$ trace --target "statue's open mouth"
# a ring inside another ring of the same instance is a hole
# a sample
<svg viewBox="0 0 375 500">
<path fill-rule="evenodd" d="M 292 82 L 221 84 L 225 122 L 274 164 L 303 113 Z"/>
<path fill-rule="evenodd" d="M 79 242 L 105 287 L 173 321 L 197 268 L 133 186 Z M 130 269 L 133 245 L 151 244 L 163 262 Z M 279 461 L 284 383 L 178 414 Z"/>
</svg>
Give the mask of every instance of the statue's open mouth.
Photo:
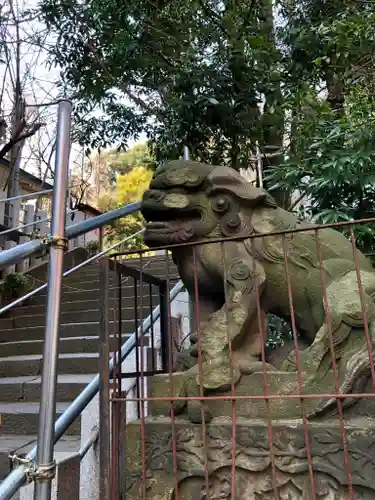
<svg viewBox="0 0 375 500">
<path fill-rule="evenodd" d="M 144 240 L 148 246 L 159 246 L 180 243 L 190 240 L 194 234 L 194 225 L 201 220 L 202 216 L 198 210 L 186 209 L 170 210 L 158 212 L 156 210 L 152 215 L 147 213 L 143 215 L 148 221 L 145 228 Z"/>
<path fill-rule="evenodd" d="M 178 222 L 181 226 L 181 222 L 186 221 L 197 220 L 201 220 L 201 212 L 196 209 L 175 209 L 169 208 L 161 210 L 157 210 L 151 208 L 147 209 L 142 210 L 143 215 L 147 222 L 147 225 L 151 224 L 151 225 L 155 222 L 163 222 L 167 225 L 174 221 Z"/>
</svg>

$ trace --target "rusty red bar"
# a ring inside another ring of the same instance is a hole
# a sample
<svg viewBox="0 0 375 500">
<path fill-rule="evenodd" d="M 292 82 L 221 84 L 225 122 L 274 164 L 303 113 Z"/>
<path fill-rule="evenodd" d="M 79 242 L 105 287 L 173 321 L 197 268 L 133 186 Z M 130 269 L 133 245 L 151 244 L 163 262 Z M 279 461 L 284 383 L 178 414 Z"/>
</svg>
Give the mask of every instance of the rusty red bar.
<svg viewBox="0 0 375 500">
<path fill-rule="evenodd" d="M 235 397 L 234 374 L 232 342 L 230 331 L 230 319 L 228 303 L 228 287 L 227 264 L 225 243 L 220 243 L 221 257 L 221 264 L 223 271 L 223 277 L 224 281 L 223 285 L 224 291 L 224 303 L 227 325 L 227 332 L 228 348 L 229 362 L 230 376 L 232 380 L 231 387 L 231 395 Z M 232 438 L 231 461 L 231 472 L 232 476 L 231 489 L 231 500 L 235 500 L 236 496 L 236 420 L 236 400 L 232 398 Z"/>
<path fill-rule="evenodd" d="M 110 386 L 109 360 L 110 350 L 110 340 L 111 338 L 109 326 L 109 306 L 110 302 L 109 293 L 109 264 L 108 259 L 101 259 L 100 262 L 99 288 L 102 299 L 100 302 L 100 337 L 99 352 L 100 374 L 99 407 L 100 406 L 100 453 L 99 464 L 100 470 L 99 489 L 101 498 L 110 498 L 110 465 L 111 461 L 110 446 Z"/>
<path fill-rule="evenodd" d="M 355 237 L 353 227 L 354 226 L 350 225 L 350 238 L 352 246 L 354 260 L 358 287 L 361 305 L 362 315 L 364 324 L 364 328 L 366 339 L 366 343 L 370 364 L 370 368 L 373 388 L 375 389 L 375 372 L 374 359 L 372 349 L 372 343 L 371 338 L 369 332 L 368 320 L 364 300 L 364 295 L 361 276 L 359 263 L 358 262 L 358 251 L 355 244 Z"/>
<path fill-rule="evenodd" d="M 154 357 L 155 342 L 153 324 L 150 331 L 152 353 L 151 368 L 145 369 L 144 362 L 145 336 L 141 330 L 136 351 L 142 357 L 137 363 L 135 375 L 138 388 L 137 397 L 124 396 L 116 384 L 114 394 L 110 399 L 112 403 L 135 402 L 139 405 L 139 412 L 141 436 L 142 483 L 140 491 L 140 499 L 147 500 L 146 484 L 148 469 L 146 442 L 146 419 L 149 415 L 152 402 L 169 402 L 170 408 L 174 486 L 174 500 L 178 500 L 182 495 L 179 491 L 179 442 L 177 442 L 176 421 L 174 402 L 198 402 L 201 406 L 202 422 L 201 427 L 204 452 L 204 467 L 202 471 L 202 498 L 210 500 L 210 468 L 207 438 L 206 412 L 210 401 L 228 401 L 232 403 L 231 447 L 230 454 L 228 445 L 228 468 L 231 474 L 230 494 L 228 488 L 228 498 L 236 500 L 238 494 L 237 443 L 237 412 L 241 410 L 235 405 L 240 401 L 265 401 L 267 430 L 270 460 L 270 478 L 274 499 L 280 499 L 280 472 L 276 469 L 275 457 L 274 428 L 271 410 L 271 401 L 280 400 L 298 400 L 300 404 L 304 444 L 303 453 L 306 453 L 309 495 L 314 500 L 319 496 L 319 478 L 315 477 L 321 472 L 314 467 L 310 438 L 311 427 L 306 412 L 307 400 L 316 399 L 333 399 L 337 408 L 339 425 L 344 457 L 344 470 L 347 477 L 348 495 L 349 500 L 354 499 L 353 480 L 349 455 L 347 431 L 344 419 L 343 403 L 346 398 L 375 398 L 375 371 L 371 338 L 365 304 L 364 290 L 355 241 L 353 225 L 368 222 L 375 222 L 375 218 L 350 223 L 336 223 L 323 226 L 316 225 L 290 230 L 275 231 L 263 235 L 255 234 L 248 236 L 253 253 L 256 239 L 277 235 L 282 248 L 285 278 L 295 359 L 297 387 L 296 394 L 274 394 L 270 385 L 266 351 L 265 347 L 267 322 L 262 300 L 262 282 L 257 280 L 257 269 L 254 258 L 252 273 L 255 283 L 253 292 L 256 309 L 254 316 L 260 339 L 260 349 L 259 356 L 262 363 L 264 394 L 250 396 L 237 394 L 234 379 L 234 362 L 236 355 L 236 347 L 233 348 L 230 329 L 233 318 L 231 314 L 231 293 L 228 289 L 228 245 L 232 242 L 241 241 L 245 237 L 218 238 L 199 243 L 195 242 L 157 248 L 165 251 L 165 279 L 169 291 L 171 279 L 168 250 L 184 247 L 189 248 L 193 256 L 193 293 L 196 328 L 197 369 L 199 385 L 199 394 L 192 396 L 175 396 L 173 377 L 175 350 L 172 323 L 171 306 L 168 302 L 167 328 L 169 348 L 168 355 L 169 395 L 154 397 L 145 393 L 145 378 L 158 372 Z M 332 336 L 332 320 L 327 293 L 327 286 L 319 230 L 327 228 L 337 228 L 349 226 L 356 274 L 372 380 L 374 392 L 340 393 L 340 386 L 338 358 Z M 317 262 L 315 266 L 320 275 L 321 292 L 329 344 L 329 350 L 327 356 L 331 355 L 332 369 L 334 377 L 334 392 L 331 387 L 326 393 L 304 393 L 304 358 L 300 351 L 298 337 L 298 314 L 296 298 L 293 294 L 292 281 L 295 277 L 290 271 L 290 252 L 288 236 L 305 231 L 315 232 Z M 224 277 L 223 288 L 228 340 L 228 364 L 232 380 L 230 387 L 230 394 L 207 394 L 204 388 L 204 334 L 202 326 L 205 322 L 200 309 L 200 290 L 197 259 L 197 246 L 215 243 L 220 244 L 222 265 Z M 139 253 L 141 278 L 140 283 L 141 294 L 135 301 L 136 328 L 138 324 L 137 308 L 139 304 L 141 317 L 143 320 L 143 286 L 142 279 L 143 267 L 142 256 L 146 250 L 141 249 Z M 151 310 L 153 299 L 151 285 L 148 285 L 148 292 Z"/>
<path fill-rule="evenodd" d="M 172 432 L 172 449 L 173 469 L 175 481 L 175 489 L 174 500 L 179 500 L 179 477 L 177 463 L 177 450 L 175 416 L 175 412 L 172 398 L 174 394 L 173 379 L 172 371 L 173 369 L 173 336 L 171 320 L 171 305 L 168 299 L 167 323 L 169 346 L 169 364 L 168 362 L 170 385 L 170 412 Z M 165 276 L 168 293 L 170 289 L 169 260 L 169 255 L 167 249 L 165 253 L 166 272 Z"/>
<path fill-rule="evenodd" d="M 346 227 L 350 224 L 354 226 L 360 224 L 375 223 L 375 218 L 368 218 L 368 219 L 339 222 L 322 225 L 316 225 L 312 224 L 309 226 L 304 226 L 292 229 L 266 232 L 261 235 L 257 234 L 252 234 L 244 236 L 239 236 L 221 237 L 204 240 L 198 242 L 194 241 L 164 246 L 153 247 L 153 251 L 162 251 L 160 250 L 170 251 L 176 248 L 182 248 L 180 247 L 188 248 L 194 246 L 200 246 L 233 241 L 242 241 L 246 239 L 263 238 L 270 236 L 279 236 L 313 231 L 331 228 L 341 228 Z M 128 251 L 112 253 L 113 256 L 122 255 L 120 256 L 130 255 L 135 252 L 130 250 Z M 149 252 L 149 249 L 139 249 L 138 252 L 143 254 Z"/>
<path fill-rule="evenodd" d="M 156 361 L 155 340 L 154 326 L 154 322 L 151 322 L 151 352 L 152 356 L 151 363 L 151 368 L 152 372 L 156 372 L 157 370 Z M 153 310 L 153 299 L 152 295 L 153 291 L 151 282 L 150 284 L 149 282 L 149 315 L 151 315 Z"/>
<path fill-rule="evenodd" d="M 339 376 L 332 334 L 333 331 L 332 326 L 332 320 L 328 301 L 326 281 L 322 255 L 321 244 L 319 236 L 319 231 L 317 228 L 315 232 L 317 252 L 320 272 L 324 309 L 328 330 L 329 346 L 332 359 L 332 367 L 334 375 L 334 383 L 336 395 L 340 393 L 340 387 Z M 348 448 L 348 444 L 343 413 L 342 400 L 336 397 L 339 418 L 340 430 L 343 443 L 345 470 L 348 478 L 349 498 L 350 500 L 354 500 L 354 495 Z"/>
<path fill-rule="evenodd" d="M 120 400 L 122 396 L 118 389 L 119 371 L 121 376 L 121 367 L 118 366 L 118 363 L 114 363 L 112 378 L 112 393 L 116 395 L 115 398 L 110 398 L 111 402 L 111 453 L 111 497 L 113 500 L 117 500 L 118 496 L 118 485 L 119 455 L 118 442 L 119 438 L 118 434 L 119 430 L 119 425 L 118 408 L 121 404 L 116 400 Z M 115 306 L 113 314 L 113 318 L 115 326 L 114 330 L 113 359 L 117 359 L 118 353 L 119 335 L 117 318 L 118 316 L 118 309 L 121 308 L 121 303 L 118 302 L 118 287 L 121 280 L 120 269 L 117 265 L 118 261 L 116 256 L 115 261 L 116 280 L 115 285 Z"/>
<path fill-rule="evenodd" d="M 293 301 L 292 291 L 289 272 L 288 259 L 288 247 L 285 234 L 282 237 L 282 242 L 284 258 L 285 273 L 287 282 L 288 294 L 292 330 L 296 361 L 298 386 L 298 390 L 301 397 L 300 401 L 303 424 L 305 444 L 308 461 L 308 469 L 311 488 L 311 494 L 313 500 L 317 498 L 312 463 L 312 458 L 308 428 L 308 423 L 304 407 L 304 403 L 302 395 L 303 393 L 302 368 L 298 342 Z"/>
<path fill-rule="evenodd" d="M 266 396 L 269 396 L 269 391 L 268 376 L 266 366 L 265 342 L 264 333 L 263 312 L 261 308 L 260 298 L 259 283 L 255 277 L 255 289 L 256 306 L 258 330 L 261 339 L 260 343 L 261 349 L 261 358 L 263 369 L 264 393 L 266 405 L 266 415 L 268 436 L 270 456 L 271 463 L 272 479 L 273 492 L 275 500 L 279 500 L 279 494 L 277 486 L 275 457 L 273 450 L 273 434 L 271 413 L 269 401 Z M 255 259 L 253 259 L 253 267 L 252 272 L 256 278 L 257 274 Z M 251 245 L 252 252 L 254 252 L 254 241 L 252 238 Z M 251 396 L 249 399 L 253 399 Z"/>
<path fill-rule="evenodd" d="M 197 264 L 196 247 L 193 247 L 193 262 L 194 284 L 194 312 L 197 338 L 198 360 L 200 395 L 204 396 L 203 379 L 203 363 L 201 343 L 201 331 L 200 327 L 201 321 L 199 303 L 199 292 L 197 270 Z M 204 467 L 205 481 L 206 497 L 209 498 L 209 482 L 208 461 L 208 457 L 206 433 L 206 411 L 205 413 L 204 403 L 201 403 L 202 407 L 201 411 L 202 413 L 202 435 L 204 450 Z"/>
<path fill-rule="evenodd" d="M 134 321 L 135 343 L 135 366 L 136 372 L 138 375 L 140 370 L 139 365 L 139 353 L 140 351 L 138 329 L 139 320 L 138 313 L 138 282 L 136 278 L 134 278 L 133 286 L 134 300 Z M 140 398 L 140 384 L 139 377 L 137 374 L 136 379 L 136 388 L 137 398 Z M 137 415 L 140 419 L 140 400 L 137 403 Z"/>
<path fill-rule="evenodd" d="M 119 403 L 116 407 L 116 419 L 118 428 L 116 432 L 118 451 L 118 469 L 117 473 L 118 477 L 118 485 L 119 490 L 117 496 L 120 500 L 124 485 L 124 476 L 123 472 L 124 466 L 124 432 L 123 409 L 123 405 Z M 116 324 L 117 322 L 117 359 L 121 360 L 122 336 L 122 290 L 123 278 L 120 263 L 118 263 L 117 282 L 117 304 L 118 302 Z M 117 391 L 121 398 L 122 396 L 122 370 L 121 363 L 118 363 L 117 378 Z"/>
<path fill-rule="evenodd" d="M 172 397 L 168 396 L 164 397 L 145 397 L 144 400 L 149 401 L 177 401 L 208 401 L 213 400 L 218 401 L 246 400 L 260 400 L 293 399 L 301 399 L 300 394 L 287 394 L 283 395 L 275 394 L 269 394 L 267 395 L 254 395 L 250 396 L 242 395 L 237 395 L 233 396 L 229 395 L 218 396 L 220 395 L 210 396 L 182 396 L 184 397 L 176 396 Z M 354 398 L 365 398 L 369 397 L 371 398 L 375 397 L 375 393 L 342 393 L 338 394 L 334 393 L 319 393 L 317 394 L 303 394 L 303 399 L 309 399 L 324 398 L 328 399 L 333 398 L 339 399 Z M 111 401 L 124 401 L 124 398 L 111 398 Z M 129 401 L 138 401 L 140 398 L 130 398 Z"/>
<path fill-rule="evenodd" d="M 140 317 L 141 319 L 140 326 L 140 395 L 141 402 L 140 407 L 140 420 L 141 442 L 142 479 L 142 485 L 141 490 L 142 496 L 142 500 L 147 500 L 147 494 L 146 479 L 147 475 L 146 466 L 146 451 L 145 428 L 145 396 L 144 392 L 145 388 L 144 369 L 144 346 L 145 348 L 143 325 L 143 261 L 142 254 L 139 255 L 140 285 L 140 290 L 141 290 L 139 302 L 140 308 Z"/>
</svg>

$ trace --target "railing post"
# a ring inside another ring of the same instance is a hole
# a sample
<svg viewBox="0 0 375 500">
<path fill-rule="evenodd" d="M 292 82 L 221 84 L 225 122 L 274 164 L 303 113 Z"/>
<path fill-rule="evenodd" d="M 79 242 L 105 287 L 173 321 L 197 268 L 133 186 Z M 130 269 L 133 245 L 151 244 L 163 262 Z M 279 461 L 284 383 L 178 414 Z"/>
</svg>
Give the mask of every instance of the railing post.
<svg viewBox="0 0 375 500">
<path fill-rule="evenodd" d="M 99 441 L 100 445 L 99 462 L 100 475 L 99 482 L 100 499 L 110 499 L 110 437 L 109 384 L 110 375 L 109 370 L 109 356 L 110 358 L 109 333 L 109 260 L 105 258 L 100 260 L 100 335 L 99 354 L 100 370 L 99 374 L 100 378 L 99 395 L 99 422 L 100 436 Z"/>
<path fill-rule="evenodd" d="M 82 412 L 98 393 L 100 386 L 100 378 L 97 374 L 93 379 L 77 397 L 58 419 L 55 425 L 55 439 L 57 442 L 69 427 Z M 23 462 L 10 473 L 0 484 L 0 500 L 11 500 L 13 496 L 24 483 L 27 473 L 30 469 L 29 462 L 33 461 L 36 455 L 37 451 L 36 447 L 33 447 L 23 460 Z M 133 351 L 136 346 L 136 336 L 139 329 L 122 345 L 121 358 L 122 362 Z M 156 322 L 160 318 L 161 312 L 161 307 L 157 306 L 153 311 L 151 315 L 143 321 L 143 332 L 149 331 L 152 322 Z M 180 280 L 173 288 L 169 295 L 169 300 L 172 302 L 183 289 L 183 285 Z M 111 377 L 115 360 L 111 358 L 109 366 Z"/>
<path fill-rule="evenodd" d="M 168 311 L 169 313 L 168 302 L 169 298 L 167 284 L 164 282 L 162 287 L 160 287 L 160 296 L 159 294 L 160 302 L 160 338 L 161 352 L 162 370 L 165 374 L 169 372 L 169 351 L 170 347 L 169 344 L 168 331 L 169 333 L 168 324 Z"/>
<path fill-rule="evenodd" d="M 190 333 L 194 332 L 196 328 L 194 314 L 194 308 L 192 299 L 190 295 L 191 294 L 188 294 L 189 298 L 189 314 L 188 312 L 189 318 L 189 323 Z M 184 146 L 183 158 L 186 161 L 190 160 L 190 152 L 188 147 Z"/>
<path fill-rule="evenodd" d="M 54 444 L 54 427 L 56 411 L 56 394 L 58 358 L 61 291 L 63 268 L 63 256 L 68 244 L 65 235 L 65 227 L 66 205 L 69 159 L 71 118 L 72 106 L 71 102 L 63 100 L 59 103 L 58 116 L 54 187 L 52 207 L 52 216 L 50 250 L 48 273 L 46 320 L 43 362 L 42 382 L 37 449 L 35 485 L 35 500 L 50 500 L 52 480 L 55 473 L 55 463 L 53 458 Z"/>
</svg>

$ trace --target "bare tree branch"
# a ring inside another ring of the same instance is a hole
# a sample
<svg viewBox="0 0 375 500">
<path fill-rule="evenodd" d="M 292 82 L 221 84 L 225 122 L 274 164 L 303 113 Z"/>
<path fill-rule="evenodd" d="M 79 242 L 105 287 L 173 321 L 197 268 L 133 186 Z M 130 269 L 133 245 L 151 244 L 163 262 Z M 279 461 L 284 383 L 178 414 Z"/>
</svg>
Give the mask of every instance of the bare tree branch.
<svg viewBox="0 0 375 500">
<path fill-rule="evenodd" d="M 8 143 L 3 146 L 0 151 L 0 159 L 4 157 L 7 153 L 11 151 L 14 146 L 18 143 L 34 135 L 43 125 L 42 123 L 37 123 L 30 127 L 27 131 L 23 132 L 26 126 L 26 122 L 24 119 L 19 125 L 13 136 Z"/>
</svg>

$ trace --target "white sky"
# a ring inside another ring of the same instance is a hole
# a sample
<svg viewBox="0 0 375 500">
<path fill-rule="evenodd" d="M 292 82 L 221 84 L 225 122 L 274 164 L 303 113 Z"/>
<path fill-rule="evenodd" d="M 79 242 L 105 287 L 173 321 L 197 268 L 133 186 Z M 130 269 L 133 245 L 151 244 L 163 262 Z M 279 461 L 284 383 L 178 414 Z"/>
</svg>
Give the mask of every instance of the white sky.
<svg viewBox="0 0 375 500">
<path fill-rule="evenodd" d="M 20 71 L 23 89 L 26 102 L 29 106 L 28 113 L 31 122 L 38 121 L 46 124 L 35 136 L 27 140 L 22 155 L 22 168 L 38 176 L 46 170 L 46 163 L 50 157 L 51 145 L 54 143 L 57 117 L 57 106 L 32 108 L 33 104 L 45 104 L 54 101 L 58 96 L 56 85 L 60 72 L 59 68 L 48 68 L 48 53 L 38 45 L 37 34 L 42 34 L 41 41 L 45 46 L 53 44 L 53 39 L 37 18 L 21 25 L 20 36 L 22 42 L 20 46 L 21 60 Z M 0 63 L 0 85 L 4 85 L 4 92 L 1 100 L 2 112 L 6 117 L 10 118 L 13 102 L 14 77 L 16 73 L 15 57 L 16 51 L 16 30 L 14 24 L 6 27 L 0 27 L 0 36 L 8 41 L 8 46 L 10 65 Z M 82 150 L 77 144 L 73 144 L 71 152 L 71 169 L 81 168 L 83 156 Z M 37 0 L 13 0 L 16 13 L 26 8 L 30 9 L 37 6 Z M 129 148 L 138 142 L 146 140 L 146 135 L 142 134 L 138 141 L 128 140 Z M 9 10 L 10 0 L 4 0 L 4 9 Z"/>
</svg>

